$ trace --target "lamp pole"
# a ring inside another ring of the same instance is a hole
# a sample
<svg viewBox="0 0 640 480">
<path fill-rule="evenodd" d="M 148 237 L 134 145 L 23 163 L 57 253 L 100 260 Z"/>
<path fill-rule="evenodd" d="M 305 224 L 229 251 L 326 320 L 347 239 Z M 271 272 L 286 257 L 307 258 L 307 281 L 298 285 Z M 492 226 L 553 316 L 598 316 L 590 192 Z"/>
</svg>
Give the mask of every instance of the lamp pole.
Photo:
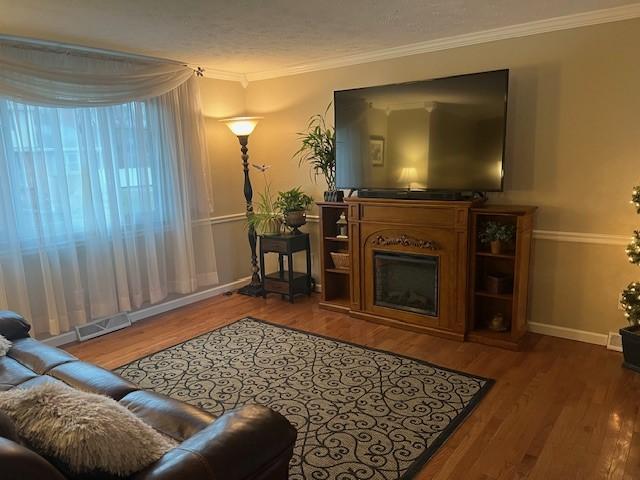
<svg viewBox="0 0 640 480">
<path fill-rule="evenodd" d="M 244 186 L 243 190 L 245 199 L 246 209 L 246 216 L 249 220 L 253 214 L 253 207 L 252 202 L 253 192 L 249 172 L 248 139 L 256 125 L 260 117 L 235 117 L 222 120 L 237 137 L 241 147 L 241 154 L 244 178 Z M 254 225 L 249 222 L 248 229 L 248 239 L 251 255 L 251 269 L 252 273 L 250 283 L 239 289 L 239 293 L 255 297 L 262 296 L 264 292 L 257 257 L 257 236 Z"/>
<path fill-rule="evenodd" d="M 239 289 L 239 293 L 255 297 L 263 295 L 263 288 L 257 258 L 257 235 L 253 224 L 249 222 L 248 231 L 248 238 L 251 254 L 251 265 L 252 273 L 251 282 L 247 285 Z M 238 135 L 238 139 L 241 146 L 243 172 L 244 174 L 244 193 L 246 204 L 246 216 L 248 220 L 253 214 L 253 207 L 252 202 L 253 192 L 249 174 L 248 151 L 248 135 Z"/>
</svg>

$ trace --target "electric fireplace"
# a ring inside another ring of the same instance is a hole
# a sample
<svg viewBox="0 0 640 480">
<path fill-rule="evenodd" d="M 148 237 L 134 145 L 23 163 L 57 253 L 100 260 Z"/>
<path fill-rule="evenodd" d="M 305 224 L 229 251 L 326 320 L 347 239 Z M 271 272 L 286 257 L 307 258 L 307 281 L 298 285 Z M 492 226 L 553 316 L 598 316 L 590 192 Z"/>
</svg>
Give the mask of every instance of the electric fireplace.
<svg viewBox="0 0 640 480">
<path fill-rule="evenodd" d="M 438 290 L 439 260 L 438 256 L 388 252 L 374 252 L 374 305 L 436 317 L 438 316 Z"/>
</svg>

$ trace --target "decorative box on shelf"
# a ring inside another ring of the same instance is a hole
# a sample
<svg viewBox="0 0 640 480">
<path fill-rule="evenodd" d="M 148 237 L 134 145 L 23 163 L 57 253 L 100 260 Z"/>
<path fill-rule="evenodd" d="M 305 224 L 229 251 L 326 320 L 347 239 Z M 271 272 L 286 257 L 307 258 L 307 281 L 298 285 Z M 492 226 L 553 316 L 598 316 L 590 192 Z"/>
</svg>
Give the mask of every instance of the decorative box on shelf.
<svg viewBox="0 0 640 480">
<path fill-rule="evenodd" d="M 512 293 L 513 289 L 513 275 L 508 274 L 504 273 L 488 273 L 485 280 L 485 287 L 487 292 L 497 294 L 507 294 Z"/>
</svg>

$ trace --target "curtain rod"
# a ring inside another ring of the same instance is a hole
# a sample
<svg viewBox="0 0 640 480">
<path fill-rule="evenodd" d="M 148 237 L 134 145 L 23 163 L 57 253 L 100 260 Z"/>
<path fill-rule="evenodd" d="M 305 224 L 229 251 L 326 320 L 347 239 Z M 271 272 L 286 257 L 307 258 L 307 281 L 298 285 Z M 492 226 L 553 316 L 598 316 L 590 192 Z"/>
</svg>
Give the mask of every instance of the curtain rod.
<svg viewBox="0 0 640 480">
<path fill-rule="evenodd" d="M 200 75 L 205 71 L 199 66 L 176 60 L 139 54 L 125 52 L 66 43 L 39 39 L 34 38 L 0 34 L 0 41 L 12 42 L 59 49 L 76 51 L 82 53 L 92 53 L 125 59 L 127 58 L 147 61 L 167 63 L 186 66 L 193 69 Z"/>
</svg>

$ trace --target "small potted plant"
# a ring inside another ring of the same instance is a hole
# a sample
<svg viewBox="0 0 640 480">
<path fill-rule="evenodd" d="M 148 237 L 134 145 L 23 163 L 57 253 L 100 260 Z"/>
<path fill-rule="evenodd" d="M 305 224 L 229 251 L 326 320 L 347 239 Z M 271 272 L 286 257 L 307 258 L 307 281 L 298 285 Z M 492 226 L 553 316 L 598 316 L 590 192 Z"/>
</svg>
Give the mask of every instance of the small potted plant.
<svg viewBox="0 0 640 480">
<path fill-rule="evenodd" d="M 640 372 L 640 283 L 632 281 L 622 293 L 620 299 L 620 306 L 623 311 L 625 316 L 629 323 L 628 327 L 622 328 L 619 332 L 622 339 L 622 343 L 624 360 L 623 365 L 635 371 Z M 636 230 L 633 235 L 631 243 L 627 246 L 625 251 L 629 262 L 636 265 L 640 265 L 640 231 Z M 636 186 L 633 191 L 631 203 L 635 206 L 636 210 L 640 215 L 640 186 Z"/>
<path fill-rule="evenodd" d="M 308 162 L 316 182 L 319 175 L 324 176 L 327 184 L 328 190 L 324 192 L 324 201 L 330 201 L 339 202 L 343 201 L 344 195 L 342 191 L 336 189 L 336 156 L 335 129 L 326 125 L 326 115 L 332 103 L 330 103 L 323 114 L 318 114 L 314 115 L 309 119 L 306 130 L 297 134 L 298 138 L 301 142 L 301 146 L 294 156 L 298 161 L 299 166 Z"/>
<path fill-rule="evenodd" d="M 273 199 L 271 191 L 271 185 L 266 173 L 270 166 L 266 165 L 259 165 L 253 164 L 252 166 L 258 170 L 263 174 L 265 187 L 263 192 L 258 193 L 258 199 L 255 203 L 255 211 L 248 215 L 247 221 L 249 225 L 253 227 L 258 235 L 276 235 L 280 233 L 282 225 L 282 215 Z"/>
<path fill-rule="evenodd" d="M 294 233 L 300 233 L 298 228 L 306 223 L 306 212 L 313 202 L 312 198 L 303 192 L 300 186 L 287 191 L 279 192 L 278 197 L 275 203 L 275 207 L 282 213 L 286 226 L 292 229 Z"/>
<path fill-rule="evenodd" d="M 514 238 L 515 240 L 516 228 L 513 224 L 489 221 L 484 224 L 483 229 L 479 236 L 480 242 L 483 244 L 489 244 L 491 253 L 494 254 L 500 254 L 504 251 L 505 245 L 512 245 Z"/>
</svg>

